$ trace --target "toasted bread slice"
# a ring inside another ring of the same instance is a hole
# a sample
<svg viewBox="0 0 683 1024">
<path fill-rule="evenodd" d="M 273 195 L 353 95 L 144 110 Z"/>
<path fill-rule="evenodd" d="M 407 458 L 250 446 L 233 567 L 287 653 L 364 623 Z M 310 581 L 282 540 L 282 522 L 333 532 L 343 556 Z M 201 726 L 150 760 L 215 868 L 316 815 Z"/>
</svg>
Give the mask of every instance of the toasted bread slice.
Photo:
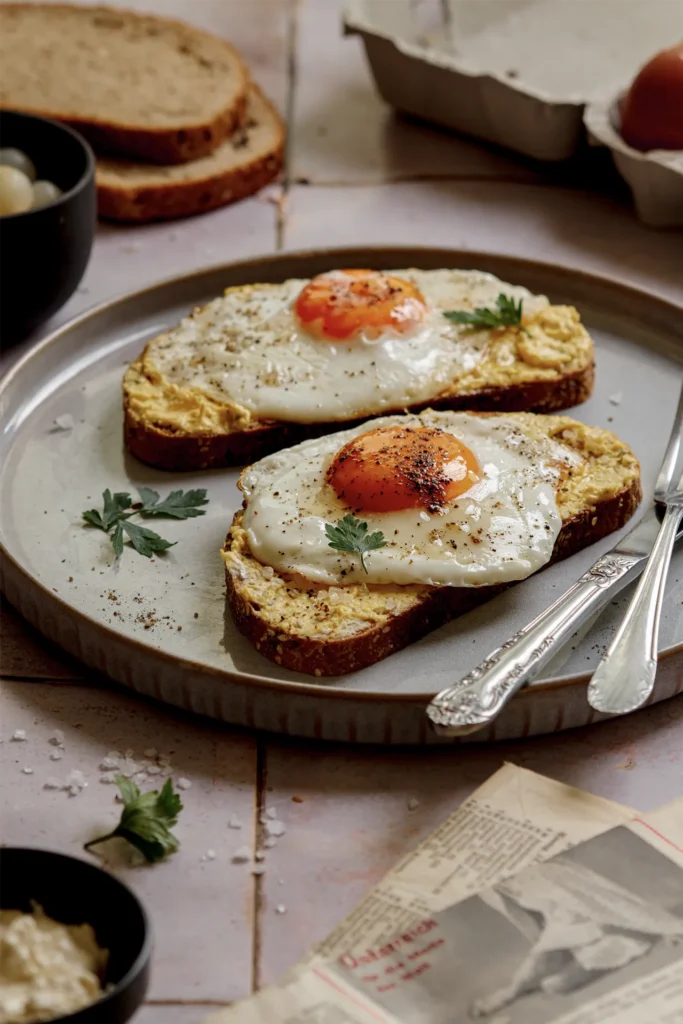
<svg viewBox="0 0 683 1024">
<path fill-rule="evenodd" d="M 226 568 L 227 600 L 237 626 L 263 656 L 289 669 L 318 676 L 338 676 L 372 665 L 501 592 L 504 586 L 458 587 L 418 585 L 375 585 L 353 584 L 343 587 L 329 587 L 262 565 L 251 553 L 240 510 L 235 516 L 222 553 Z M 639 463 L 629 447 L 608 431 L 586 426 L 566 416 L 514 414 L 515 423 L 529 435 L 551 437 L 581 455 L 580 467 L 559 483 L 555 496 L 562 523 L 549 564 L 568 557 L 623 526 L 636 510 L 642 496 Z"/>
<path fill-rule="evenodd" d="M 97 148 L 161 164 L 179 163 L 210 154 L 240 124 L 244 114 L 248 76 L 239 54 L 227 41 L 175 20 L 113 8 L 47 3 L 1 3 L 0 8 L 0 107 L 20 110 L 68 122 L 84 133 Z"/>
<path fill-rule="evenodd" d="M 244 124 L 208 156 L 179 165 L 164 167 L 110 158 L 98 158 L 96 174 L 99 213 L 102 218 L 131 222 L 143 222 L 179 218 L 204 212 L 240 200 L 260 190 L 278 174 L 282 166 L 284 146 L 284 127 L 278 114 L 256 86 L 250 85 Z"/>
<path fill-rule="evenodd" d="M 130 452 L 144 462 L 163 469 L 185 471 L 250 463 L 278 449 L 364 421 L 371 416 L 431 408 L 447 410 L 517 411 L 554 412 L 580 403 L 591 395 L 594 373 L 592 341 L 574 307 L 552 306 L 540 296 L 526 332 L 514 328 L 491 330 L 481 360 L 446 387 L 418 403 L 396 408 L 380 404 L 344 418 L 330 416 L 330 422 L 298 422 L 259 418 L 239 404 L 239 396 L 221 398 L 195 383 L 189 368 L 180 383 L 169 380 L 154 363 L 158 345 L 168 351 L 176 336 L 172 330 L 152 340 L 124 377 L 125 442 Z M 177 330 L 180 334 L 185 325 L 222 318 L 229 324 L 231 314 L 225 303 L 233 299 L 236 310 L 256 288 L 263 293 L 280 286 L 254 285 L 227 289 L 224 298 L 195 311 Z M 489 289 L 505 291 L 513 287 L 486 274 Z M 193 365 L 185 356 L 177 365 Z M 302 281 L 283 284 L 301 288 Z M 414 271 L 399 271 L 395 273 L 409 275 Z"/>
</svg>

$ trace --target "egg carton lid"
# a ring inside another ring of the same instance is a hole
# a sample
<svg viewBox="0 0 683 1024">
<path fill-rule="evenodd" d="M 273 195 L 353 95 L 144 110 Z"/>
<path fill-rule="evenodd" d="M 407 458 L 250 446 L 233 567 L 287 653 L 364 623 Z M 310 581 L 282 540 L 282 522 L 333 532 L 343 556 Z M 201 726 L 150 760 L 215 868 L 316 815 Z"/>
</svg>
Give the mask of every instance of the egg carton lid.
<svg viewBox="0 0 683 1024">
<path fill-rule="evenodd" d="M 620 133 L 620 101 L 622 94 L 621 89 L 609 98 L 589 103 L 584 111 L 584 122 L 591 144 L 604 146 L 610 149 L 617 170 L 630 187 L 638 216 L 645 223 L 652 227 L 665 228 L 683 227 L 683 151 L 655 150 L 644 152 L 635 149 L 626 143 Z"/>
<path fill-rule="evenodd" d="M 628 82 L 650 57 L 683 35 L 683 0 L 470 0 L 345 0 L 344 33 L 361 35 L 375 81 L 383 98 L 395 108 L 542 160 L 565 160 L 573 154 L 584 139 L 583 106 Z"/>
</svg>

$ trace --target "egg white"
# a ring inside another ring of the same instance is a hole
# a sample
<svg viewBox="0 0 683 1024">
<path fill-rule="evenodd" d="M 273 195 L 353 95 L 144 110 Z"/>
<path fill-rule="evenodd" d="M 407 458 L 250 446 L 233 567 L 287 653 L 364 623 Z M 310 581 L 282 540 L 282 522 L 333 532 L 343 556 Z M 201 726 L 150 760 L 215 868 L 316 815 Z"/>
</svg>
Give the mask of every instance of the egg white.
<svg viewBox="0 0 683 1024">
<path fill-rule="evenodd" d="M 523 301 L 525 313 L 533 313 L 548 305 L 548 300 L 479 271 L 445 270 L 400 270 L 391 272 L 416 284 L 429 307 L 427 318 L 407 334 L 389 329 L 377 338 L 361 337 L 349 343 L 333 343 L 312 337 L 300 327 L 292 306 L 307 281 L 292 279 L 280 285 L 257 285 L 230 291 L 182 321 L 178 328 L 153 341 L 149 357 L 163 375 L 176 385 L 200 388 L 214 398 L 243 405 L 256 418 L 300 422 L 323 422 L 356 418 L 432 400 L 462 375 L 475 367 L 484 354 L 490 333 L 487 329 L 475 331 L 445 320 L 443 311 L 492 305 L 501 291 Z"/>
<path fill-rule="evenodd" d="M 263 563 L 283 572 L 294 572 L 321 584 L 365 583 L 422 584 L 445 586 L 480 586 L 524 579 L 548 562 L 561 527 L 555 491 L 561 465 L 575 466 L 581 457 L 555 441 L 532 439 L 511 416 L 480 417 L 466 413 L 428 411 L 418 416 L 385 417 L 336 434 L 306 442 L 261 460 L 243 473 L 242 486 L 245 497 L 244 525 L 252 554 Z M 326 472 L 334 456 L 350 439 L 373 428 L 394 425 L 423 425 L 446 430 L 468 446 L 478 459 L 483 477 L 439 515 L 416 509 L 385 513 L 357 513 L 371 532 L 381 530 L 387 545 L 366 554 L 367 573 L 363 570 L 358 556 L 331 549 L 324 529 L 350 512 L 326 481 Z"/>
</svg>

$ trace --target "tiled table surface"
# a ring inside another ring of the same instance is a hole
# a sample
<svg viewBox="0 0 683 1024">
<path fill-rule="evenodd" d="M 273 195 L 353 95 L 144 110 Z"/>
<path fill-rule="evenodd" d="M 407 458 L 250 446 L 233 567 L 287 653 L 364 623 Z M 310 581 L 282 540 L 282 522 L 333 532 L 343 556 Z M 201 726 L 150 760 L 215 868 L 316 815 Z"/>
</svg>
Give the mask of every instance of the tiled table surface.
<svg viewBox="0 0 683 1024">
<path fill-rule="evenodd" d="M 98 784 L 98 764 L 110 748 L 171 751 L 175 772 L 191 781 L 178 830 L 182 849 L 169 862 L 150 868 L 126 869 L 125 876 L 149 906 L 157 935 L 150 999 L 135 1024 L 195 1024 L 209 1008 L 239 999 L 259 985 L 273 981 L 338 920 L 404 851 L 429 831 L 505 760 L 510 760 L 644 810 L 683 793 L 683 708 L 681 698 L 599 727 L 496 747 L 405 751 L 327 746 L 236 731 L 142 702 L 86 672 L 43 641 L 8 607 L 2 612 L 1 814 L 2 842 L 41 845 L 71 852 L 112 818 L 111 789 Z M 395 119 L 375 94 L 357 40 L 342 40 L 337 0 L 138 0 L 136 6 L 176 13 L 232 37 L 243 49 L 255 74 L 289 119 L 290 146 L 283 204 L 274 189 L 241 205 L 181 223 L 138 228 L 101 227 L 92 262 L 81 287 L 56 323 L 103 298 L 183 270 L 282 248 L 373 242 L 439 244 L 521 254 L 603 273 L 683 301 L 683 235 L 651 232 L 638 223 L 624 199 L 593 192 L 472 143 Z M 287 831 L 266 854 L 264 874 L 253 876 L 250 864 L 233 864 L 230 856 L 243 844 L 256 849 L 266 808 L 274 808 Z M 43 788 L 45 777 L 80 768 L 91 783 L 77 798 Z M 51 762 L 49 738 L 56 728 L 65 732 L 63 760 Z M 8 739 L 17 727 L 27 732 L 23 744 Z M 243 823 L 240 830 L 227 827 L 233 814 Z M 4 353 L 5 366 L 17 353 Z"/>
</svg>

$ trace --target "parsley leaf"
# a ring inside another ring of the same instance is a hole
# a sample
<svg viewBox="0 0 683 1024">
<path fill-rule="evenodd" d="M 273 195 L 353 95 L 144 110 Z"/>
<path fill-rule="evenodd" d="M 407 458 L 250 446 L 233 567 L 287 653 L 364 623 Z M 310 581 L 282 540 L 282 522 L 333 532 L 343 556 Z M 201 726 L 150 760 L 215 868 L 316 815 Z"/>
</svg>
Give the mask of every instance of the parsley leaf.
<svg viewBox="0 0 683 1024">
<path fill-rule="evenodd" d="M 208 503 L 205 489 L 189 490 L 185 492 L 181 490 L 172 491 L 166 498 L 160 501 L 160 495 L 150 487 L 140 487 L 139 492 L 142 503 L 142 507 L 137 510 L 144 516 L 164 515 L 176 519 L 184 519 L 204 515 L 206 510 L 197 507 Z"/>
<path fill-rule="evenodd" d="M 94 846 L 115 837 L 123 838 L 141 852 L 149 863 L 158 861 L 178 849 L 179 842 L 170 830 L 177 822 L 177 817 L 183 806 L 178 794 L 174 793 L 171 778 L 167 779 L 161 791 L 154 790 L 142 794 L 136 783 L 120 775 L 114 779 L 120 790 L 124 805 L 119 823 L 113 831 L 90 841 L 83 846 L 88 851 Z"/>
<path fill-rule="evenodd" d="M 348 513 L 344 518 L 338 521 L 336 525 L 326 524 L 325 531 L 329 546 L 335 550 L 359 553 L 362 567 L 367 574 L 368 571 L 364 556 L 371 551 L 387 545 L 382 532 L 378 531 L 368 535 L 368 523 L 360 520 Z"/>
<path fill-rule="evenodd" d="M 169 542 L 160 537 L 160 535 L 153 531 L 126 520 L 118 524 L 128 536 L 133 546 L 137 552 L 147 557 L 151 557 L 155 553 L 162 553 L 174 546 L 176 542 Z M 114 537 L 111 542 L 114 543 Z"/>
<path fill-rule="evenodd" d="M 94 509 L 82 513 L 82 517 L 91 525 L 106 532 L 119 520 L 124 511 L 130 507 L 132 503 L 131 495 L 122 491 L 112 494 L 107 488 L 103 493 L 103 514 Z"/>
<path fill-rule="evenodd" d="M 526 331 L 522 324 L 522 299 L 516 303 L 513 298 L 502 293 L 496 299 L 496 308 L 478 307 L 471 311 L 448 311 L 443 313 L 444 317 L 455 323 L 464 324 L 473 327 L 494 328 L 506 326 L 516 326 Z"/>
<path fill-rule="evenodd" d="M 180 520 L 191 518 L 205 514 L 205 510 L 199 507 L 208 503 L 205 489 L 171 491 L 167 497 L 161 499 L 159 493 L 148 487 L 140 487 L 139 491 L 141 501 L 133 504 L 131 495 L 125 492 L 113 493 L 108 489 L 103 492 L 103 511 L 92 509 L 83 512 L 82 517 L 85 523 L 108 534 L 117 559 L 122 555 L 126 535 L 135 550 L 146 557 L 166 551 L 176 543 L 167 541 L 153 531 L 131 522 L 131 518 L 138 514 L 147 517 L 158 515 Z"/>
<path fill-rule="evenodd" d="M 117 559 L 122 555 L 123 551 L 124 536 L 123 535 L 123 525 L 120 520 L 116 525 L 113 534 L 111 534 L 111 543 Z"/>
</svg>

